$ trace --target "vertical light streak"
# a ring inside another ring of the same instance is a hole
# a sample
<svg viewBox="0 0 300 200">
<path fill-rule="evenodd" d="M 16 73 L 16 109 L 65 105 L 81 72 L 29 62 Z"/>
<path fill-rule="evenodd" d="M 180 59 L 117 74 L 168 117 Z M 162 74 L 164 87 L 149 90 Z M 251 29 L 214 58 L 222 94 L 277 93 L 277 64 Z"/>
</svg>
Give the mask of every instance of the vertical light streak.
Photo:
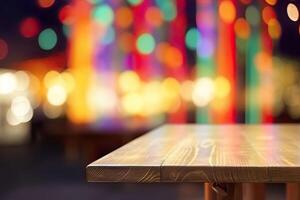
<svg viewBox="0 0 300 200">
<path fill-rule="evenodd" d="M 214 76 L 215 72 L 215 42 L 216 38 L 215 21 L 215 4 L 214 0 L 197 0 L 197 25 L 200 36 L 198 40 L 197 49 L 197 77 L 210 77 Z M 199 123 L 208 123 L 211 117 L 210 114 L 210 110 L 208 106 L 204 106 L 206 107 L 197 108 L 196 113 L 196 121 Z"/>
<path fill-rule="evenodd" d="M 257 123 L 261 122 L 261 106 L 259 101 L 258 90 L 260 82 L 259 78 L 259 74 L 255 60 L 256 56 L 260 51 L 261 47 L 260 32 L 260 19 L 257 19 L 255 15 L 256 15 L 255 10 L 258 14 L 258 9 L 259 7 L 257 3 L 253 3 L 250 8 L 250 6 L 246 9 L 252 9 L 248 11 L 248 16 L 247 20 L 250 21 L 251 29 L 251 33 L 248 41 L 246 53 L 246 87 L 247 85 L 246 92 L 246 114 L 245 119 L 246 123 Z M 246 18 L 247 16 L 247 10 L 246 11 Z"/>
<path fill-rule="evenodd" d="M 230 90 L 228 94 L 220 98 L 215 98 L 213 106 L 213 121 L 217 123 L 231 123 L 235 122 L 236 104 L 236 90 L 235 86 L 236 66 L 236 48 L 235 43 L 234 24 L 236 13 L 235 2 L 232 0 L 219 0 L 219 14 L 220 18 L 218 21 L 218 38 L 217 61 L 217 71 L 218 77 L 222 77 L 229 82 Z M 216 89 L 216 94 L 224 91 L 217 91 L 225 89 L 221 87 Z"/>
<path fill-rule="evenodd" d="M 88 123 L 91 119 L 90 110 L 86 100 L 87 93 L 90 86 L 90 79 L 93 73 L 92 64 L 92 57 L 93 50 L 92 46 L 91 29 L 91 5 L 87 1 L 83 0 L 73 0 L 72 11 L 72 16 L 74 17 L 74 21 L 71 28 L 70 38 L 69 61 L 69 66 L 72 73 L 76 82 L 76 86 L 70 97 L 70 101 L 68 103 L 68 115 L 71 121 L 77 123 Z"/>
<path fill-rule="evenodd" d="M 182 58 L 182 63 L 178 66 L 176 66 L 168 70 L 168 77 L 169 75 L 175 78 L 179 81 L 183 81 L 187 78 L 186 57 L 185 41 L 186 23 L 185 15 L 186 15 L 185 11 L 186 7 L 185 8 L 186 1 L 184 0 L 174 0 L 173 4 L 176 4 L 177 14 L 175 19 L 170 23 L 169 32 L 170 44 L 179 50 L 180 53 Z M 186 105 L 181 101 L 180 107 L 179 108 L 175 113 L 171 113 L 169 117 L 169 122 L 178 123 L 183 123 L 187 121 Z M 177 57 L 180 55 L 176 55 L 172 54 Z"/>
<path fill-rule="evenodd" d="M 133 25 L 133 29 L 135 41 L 136 41 L 139 36 L 144 33 L 151 33 L 151 29 L 145 21 L 144 17 L 142 17 L 146 11 L 151 2 L 151 0 L 143 0 L 141 3 L 133 7 L 133 14 L 134 18 Z M 132 61 L 133 69 L 139 74 L 142 79 L 142 80 L 146 80 L 150 77 L 151 71 L 150 60 L 151 62 L 150 55 L 141 54 L 135 46 L 132 56 Z"/>
</svg>

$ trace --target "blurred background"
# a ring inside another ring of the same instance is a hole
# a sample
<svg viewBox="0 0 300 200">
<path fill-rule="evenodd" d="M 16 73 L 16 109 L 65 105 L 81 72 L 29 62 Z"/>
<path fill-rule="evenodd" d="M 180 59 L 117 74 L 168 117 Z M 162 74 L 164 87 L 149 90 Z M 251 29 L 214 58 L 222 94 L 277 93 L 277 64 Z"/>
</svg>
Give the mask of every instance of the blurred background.
<svg viewBox="0 0 300 200">
<path fill-rule="evenodd" d="M 164 123 L 206 123 L 212 124 L 237 123 L 298 123 L 300 119 L 300 34 L 299 11 L 300 2 L 296 0 L 281 1 L 277 0 L 33 0 L 27 1 L 11 0 L 0 6 L 0 174 L 0 195 L 0 199 L 39 199 L 47 192 L 54 192 L 55 195 L 42 198 L 57 199 L 70 198 L 75 199 L 92 198 L 117 199 L 140 199 L 139 194 L 158 199 L 199 199 L 202 193 L 200 185 L 153 185 L 143 186 L 129 185 L 89 184 L 85 183 L 85 165 L 150 130 Z M 284 191 L 280 184 L 277 189 L 279 200 Z"/>
</svg>

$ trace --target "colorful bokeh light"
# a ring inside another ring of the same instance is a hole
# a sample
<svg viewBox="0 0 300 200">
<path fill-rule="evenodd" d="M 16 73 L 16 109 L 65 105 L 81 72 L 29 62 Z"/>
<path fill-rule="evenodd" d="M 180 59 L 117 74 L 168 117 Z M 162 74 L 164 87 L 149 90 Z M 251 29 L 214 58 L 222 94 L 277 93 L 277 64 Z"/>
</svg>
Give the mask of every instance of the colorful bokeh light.
<svg viewBox="0 0 300 200">
<path fill-rule="evenodd" d="M 56 33 L 53 29 L 49 28 L 48 28 L 44 30 L 39 34 L 38 41 L 40 48 L 44 50 L 50 50 L 54 48 L 56 46 L 57 42 L 57 37 Z"/>
<path fill-rule="evenodd" d="M 55 2 L 55 0 L 37 0 L 38 5 L 43 8 L 48 8 L 52 6 Z"/>
<path fill-rule="evenodd" d="M 155 41 L 152 35 L 148 33 L 143 33 L 145 34 L 142 34 L 138 37 L 136 42 L 136 46 L 139 52 L 143 54 L 148 54 L 152 53 L 155 47 Z"/>
<path fill-rule="evenodd" d="M 20 32 L 23 37 L 27 38 L 31 38 L 35 36 L 39 33 L 40 29 L 40 24 L 38 20 L 32 17 L 27 17 L 29 18 L 25 18 L 20 24 Z"/>
</svg>

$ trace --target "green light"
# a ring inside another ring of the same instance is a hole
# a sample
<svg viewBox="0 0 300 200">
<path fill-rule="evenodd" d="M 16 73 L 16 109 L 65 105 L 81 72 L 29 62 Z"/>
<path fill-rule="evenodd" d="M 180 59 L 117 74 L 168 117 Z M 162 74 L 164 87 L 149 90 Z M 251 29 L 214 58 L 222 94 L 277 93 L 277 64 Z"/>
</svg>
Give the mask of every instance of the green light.
<svg viewBox="0 0 300 200">
<path fill-rule="evenodd" d="M 199 38 L 199 33 L 197 29 L 196 28 L 192 28 L 188 30 L 186 34 L 185 39 L 186 45 L 189 49 L 194 50 L 197 48 L 197 44 L 200 37 Z"/>
<path fill-rule="evenodd" d="M 154 51 L 155 45 L 155 41 L 151 34 L 146 33 L 144 34 L 143 34 L 138 37 L 136 45 L 139 52 L 143 54 L 149 54 Z"/>
<path fill-rule="evenodd" d="M 247 20 L 251 25 L 256 26 L 259 24 L 260 20 L 260 14 L 258 10 L 255 6 L 252 5 L 247 7 L 245 15 Z"/>
<path fill-rule="evenodd" d="M 133 5 L 137 5 L 141 3 L 142 3 L 143 0 L 127 0 L 129 4 Z"/>
<path fill-rule="evenodd" d="M 114 19 L 114 15 L 113 11 L 110 6 L 106 5 L 102 5 L 100 6 L 99 6 L 94 9 L 93 16 L 97 22 L 98 22 L 106 26 L 111 25 Z"/>
<path fill-rule="evenodd" d="M 156 0 L 156 3 L 161 10 L 163 14 L 164 19 L 167 21 L 171 21 L 175 19 L 177 14 L 176 5 L 175 6 L 174 2 L 166 0 Z"/>
<path fill-rule="evenodd" d="M 63 25 L 62 28 L 63 32 L 66 37 L 69 37 L 70 31 L 70 27 L 65 25 Z"/>
<path fill-rule="evenodd" d="M 44 50 L 50 50 L 54 48 L 57 43 L 57 36 L 54 30 L 50 28 L 48 28 L 44 30 L 39 34 L 38 41 L 40 48 Z"/>
</svg>

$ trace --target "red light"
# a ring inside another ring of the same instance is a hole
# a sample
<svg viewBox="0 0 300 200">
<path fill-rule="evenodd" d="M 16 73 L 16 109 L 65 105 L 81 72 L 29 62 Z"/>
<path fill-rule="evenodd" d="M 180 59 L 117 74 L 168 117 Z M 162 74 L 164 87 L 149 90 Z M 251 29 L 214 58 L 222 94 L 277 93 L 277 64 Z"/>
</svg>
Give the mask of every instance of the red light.
<svg viewBox="0 0 300 200">
<path fill-rule="evenodd" d="M 62 22 L 60 23 L 66 24 L 70 24 L 72 23 L 72 19 L 70 14 L 71 10 L 71 6 L 69 5 L 64 6 L 59 12 L 59 16 L 58 14 L 59 20 Z"/>
<path fill-rule="evenodd" d="M 4 40 L 0 39 L 0 60 L 4 59 L 7 55 L 8 53 L 8 48 L 7 44 Z"/>
<path fill-rule="evenodd" d="M 35 19 L 31 17 L 25 19 L 21 22 L 20 27 L 20 32 L 23 37 L 27 38 L 31 38 L 37 35 L 40 29 L 40 27 L 39 22 Z"/>
</svg>

